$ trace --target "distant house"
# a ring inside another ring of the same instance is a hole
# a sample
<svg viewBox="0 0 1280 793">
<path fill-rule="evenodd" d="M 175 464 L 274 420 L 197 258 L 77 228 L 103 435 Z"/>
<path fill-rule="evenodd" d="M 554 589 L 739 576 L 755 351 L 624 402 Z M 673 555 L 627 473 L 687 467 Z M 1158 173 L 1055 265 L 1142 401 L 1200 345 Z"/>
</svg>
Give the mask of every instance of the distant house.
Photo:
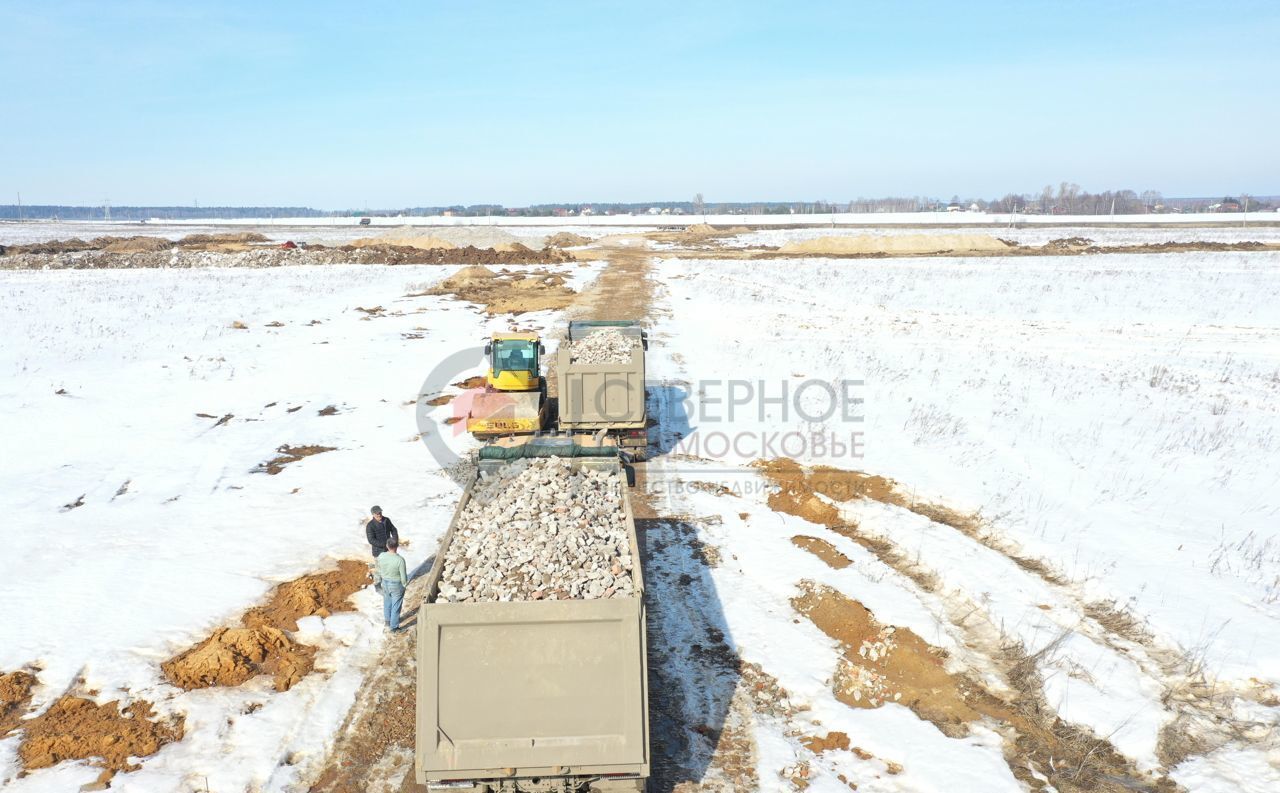
<svg viewBox="0 0 1280 793">
<path fill-rule="evenodd" d="M 963 207 L 957 203 L 951 203 L 946 206 L 946 212 L 958 212 L 963 211 Z"/>
<path fill-rule="evenodd" d="M 1225 212 L 1237 212 L 1241 211 L 1241 205 L 1239 201 L 1233 198 L 1226 197 L 1217 205 L 1217 209 L 1214 211 Z"/>
<path fill-rule="evenodd" d="M 455 214 L 454 210 L 450 209 L 446 209 L 441 212 L 441 216 L 446 217 L 453 217 Z"/>
<path fill-rule="evenodd" d="M 968 211 L 973 212 L 977 212 L 982 211 L 977 203 L 972 203 L 969 207 Z"/>
</svg>

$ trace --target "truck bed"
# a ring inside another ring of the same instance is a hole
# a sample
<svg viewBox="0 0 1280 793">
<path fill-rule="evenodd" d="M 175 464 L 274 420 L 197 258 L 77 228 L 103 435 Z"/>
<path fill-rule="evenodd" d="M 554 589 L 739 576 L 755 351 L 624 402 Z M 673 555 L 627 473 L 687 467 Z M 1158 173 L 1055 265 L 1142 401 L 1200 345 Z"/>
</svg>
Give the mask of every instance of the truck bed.
<svg viewBox="0 0 1280 793">
<path fill-rule="evenodd" d="M 568 342 L 558 368 L 559 419 L 560 427 L 569 430 L 640 429 L 646 427 L 645 372 L 645 350 L 648 340 L 639 324 L 632 322 L 604 322 L 572 322 L 569 327 Z M 614 330 L 636 341 L 630 360 L 622 363 L 587 364 L 572 362 L 572 345 L 590 334 L 605 330 Z"/>
<path fill-rule="evenodd" d="M 436 602 L 445 553 L 475 482 L 466 488 L 438 553 L 418 619 L 416 779 L 421 784 L 450 781 L 476 783 L 571 777 L 581 780 L 604 777 L 602 788 L 641 790 L 649 769 L 645 611 L 639 549 L 626 487 L 622 491 L 634 567 L 635 596 L 624 598 L 512 602 Z M 573 458 L 574 466 L 621 468 L 614 458 Z M 483 470 L 498 468 L 504 461 L 481 461 Z"/>
</svg>

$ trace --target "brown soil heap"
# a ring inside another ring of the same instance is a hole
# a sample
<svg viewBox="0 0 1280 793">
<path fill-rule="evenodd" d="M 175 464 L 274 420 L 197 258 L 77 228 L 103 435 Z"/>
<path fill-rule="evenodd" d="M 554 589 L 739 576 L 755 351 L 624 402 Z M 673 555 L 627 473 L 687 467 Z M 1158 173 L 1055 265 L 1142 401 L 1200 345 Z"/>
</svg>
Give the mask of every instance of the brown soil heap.
<svg viewBox="0 0 1280 793">
<path fill-rule="evenodd" d="M 162 670 L 169 681 L 186 690 L 215 686 L 237 686 L 260 674 L 272 675 L 277 691 L 286 691 L 313 670 L 315 649 L 298 643 L 285 632 L 296 630 L 298 618 L 315 615 L 325 617 L 335 612 L 352 610 L 349 597 L 368 583 L 368 567 L 361 561 L 341 560 L 337 570 L 304 576 L 277 586 L 268 603 L 251 609 L 242 616 L 242 627 L 220 628 L 205 640 L 162 664 Z"/>
<path fill-rule="evenodd" d="M 259 627 L 221 628 L 201 643 L 162 664 L 163 673 L 171 683 L 186 690 L 217 686 L 237 686 L 260 674 L 271 674 L 277 691 L 286 691 L 313 669 L 314 648 L 296 643 L 284 631 L 268 626 Z"/>
<path fill-rule="evenodd" d="M 114 701 L 98 705 L 87 699 L 66 695 L 58 700 L 44 713 L 23 723 L 25 735 L 18 752 L 24 768 L 28 770 L 50 767 L 65 760 L 93 759 L 93 765 L 105 769 L 98 782 L 105 783 L 117 772 L 136 770 L 139 766 L 131 762 L 130 757 L 146 757 L 154 754 L 165 745 L 181 739 L 184 733 L 184 721 L 155 722 L 150 703 L 139 701 L 122 708 Z"/>
<path fill-rule="evenodd" d="M 290 249 L 227 239 L 255 239 L 261 236 L 247 233 L 236 235 L 192 235 L 175 244 L 163 239 L 140 237 L 129 240 L 113 237 L 97 238 L 89 242 L 77 240 L 0 247 L 0 269 L 108 269 L 180 267 L 269 267 L 292 265 L 364 264 L 552 264 L 574 261 L 573 254 L 554 247 L 533 250 L 519 243 L 503 244 L 498 249 L 467 246 L 454 249 L 434 248 L 425 249 L 384 243 L 379 241 L 333 248 L 309 244 Z"/>
<path fill-rule="evenodd" d="M 21 718 L 30 702 L 32 689 L 37 681 L 35 676 L 25 671 L 18 671 L 0 674 L 0 738 L 19 726 Z"/>
<path fill-rule="evenodd" d="M 373 242 L 362 245 L 346 245 L 330 250 L 319 249 L 304 252 L 308 254 L 314 253 L 325 261 L 314 263 L 409 264 L 551 264 L 573 261 L 572 255 L 558 248 L 546 248 L 536 251 L 516 242 L 501 249 L 468 246 L 449 248 L 423 248 Z M 313 263 L 305 260 L 296 260 L 297 263 Z"/>
<path fill-rule="evenodd" d="M 348 598 L 368 583 L 368 567 L 364 562 L 352 560 L 340 560 L 336 570 L 304 576 L 277 586 L 266 605 L 251 608 L 242 618 L 243 624 L 250 627 L 267 625 L 290 631 L 297 630 L 297 619 L 312 615 L 327 617 L 334 613 L 353 610 Z"/>
<path fill-rule="evenodd" d="M 131 253 L 164 250 L 174 246 L 168 239 L 141 236 L 125 237 L 103 236 L 87 241 L 76 238 L 65 240 L 58 240 L 19 245 L 5 246 L 5 255 L 13 255 L 25 253 L 32 254 L 56 254 L 86 251 L 101 251 L 117 253 Z"/>
<path fill-rule="evenodd" d="M 336 448 L 316 445 L 293 446 L 283 445 L 276 449 L 278 456 L 262 464 L 255 470 L 273 475 L 279 474 L 287 465 L 307 457 L 333 450 Z"/>
<path fill-rule="evenodd" d="M 563 309 L 572 303 L 577 293 L 565 285 L 564 276 L 544 271 L 526 274 L 505 272 L 500 274 L 482 266 L 469 266 L 459 271 L 431 289 L 418 295 L 453 295 L 459 299 L 484 305 L 489 314 L 511 313 L 518 314 L 533 311 Z"/>
<path fill-rule="evenodd" d="M 828 587 L 805 586 L 802 595 L 792 600 L 793 606 L 825 633 L 840 643 L 843 657 L 836 673 L 834 688 L 837 699 L 852 707 L 875 708 L 889 702 L 896 702 L 909 708 L 951 736 L 967 733 L 966 724 L 985 714 L 967 701 L 975 693 L 967 681 L 944 670 L 945 654 L 925 642 L 908 629 L 881 625 L 865 607 Z"/>
<path fill-rule="evenodd" d="M 592 243 L 590 238 L 571 232 L 559 232 L 547 238 L 545 242 L 546 247 L 566 248 L 571 247 L 584 246 Z"/>
<path fill-rule="evenodd" d="M 211 234 L 200 233 L 188 235 L 177 241 L 177 246 L 190 247 L 207 245 L 230 244 L 266 243 L 270 240 L 260 233 L 252 232 L 227 232 Z"/>
<path fill-rule="evenodd" d="M 820 754 L 827 751 L 849 750 L 851 743 L 848 735 L 844 732 L 834 731 L 824 736 L 806 736 L 801 738 L 801 743 L 808 749 L 816 754 Z"/>
<path fill-rule="evenodd" d="M 173 247 L 173 243 L 167 239 L 147 236 L 132 236 L 132 237 L 117 239 L 101 249 L 109 253 L 142 253 L 168 250 Z"/>
<path fill-rule="evenodd" d="M 830 543 L 820 538 L 802 535 L 798 535 L 791 538 L 793 544 L 817 556 L 831 567 L 835 569 L 842 569 L 851 565 L 852 561 Z"/>
</svg>

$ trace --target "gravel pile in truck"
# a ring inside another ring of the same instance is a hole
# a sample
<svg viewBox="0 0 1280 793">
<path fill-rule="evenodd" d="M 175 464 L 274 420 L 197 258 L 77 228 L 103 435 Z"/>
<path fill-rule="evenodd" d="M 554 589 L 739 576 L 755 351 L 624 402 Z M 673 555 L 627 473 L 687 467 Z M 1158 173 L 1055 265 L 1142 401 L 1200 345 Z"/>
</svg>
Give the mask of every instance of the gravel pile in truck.
<svg viewBox="0 0 1280 793">
<path fill-rule="evenodd" d="M 571 467 L 560 457 L 514 461 L 494 472 L 482 473 L 470 499 L 460 514 L 455 537 L 445 554 L 439 588 L 440 601 L 475 602 L 625 598 L 634 594 L 633 565 L 623 500 L 621 475 L 615 471 Z"/>
<path fill-rule="evenodd" d="M 624 364 L 630 362 L 633 349 L 640 342 L 635 337 L 627 336 L 614 329 L 604 329 L 588 335 L 572 344 L 570 362 L 593 365 L 604 364 Z"/>
</svg>

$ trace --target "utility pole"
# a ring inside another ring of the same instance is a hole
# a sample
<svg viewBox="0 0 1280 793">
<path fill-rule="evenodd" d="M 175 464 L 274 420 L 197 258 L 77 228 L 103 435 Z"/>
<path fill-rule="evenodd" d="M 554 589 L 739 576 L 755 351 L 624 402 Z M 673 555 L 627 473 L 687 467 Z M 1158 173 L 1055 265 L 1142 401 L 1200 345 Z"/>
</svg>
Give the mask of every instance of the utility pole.
<svg viewBox="0 0 1280 793">
<path fill-rule="evenodd" d="M 1247 227 L 1247 214 L 1248 210 L 1249 196 L 1245 194 L 1244 200 L 1244 204 L 1242 218 L 1242 228 Z"/>
<path fill-rule="evenodd" d="M 20 191 L 17 194 L 17 199 L 20 218 L 20 222 L 24 220 L 24 213 Z"/>
</svg>

